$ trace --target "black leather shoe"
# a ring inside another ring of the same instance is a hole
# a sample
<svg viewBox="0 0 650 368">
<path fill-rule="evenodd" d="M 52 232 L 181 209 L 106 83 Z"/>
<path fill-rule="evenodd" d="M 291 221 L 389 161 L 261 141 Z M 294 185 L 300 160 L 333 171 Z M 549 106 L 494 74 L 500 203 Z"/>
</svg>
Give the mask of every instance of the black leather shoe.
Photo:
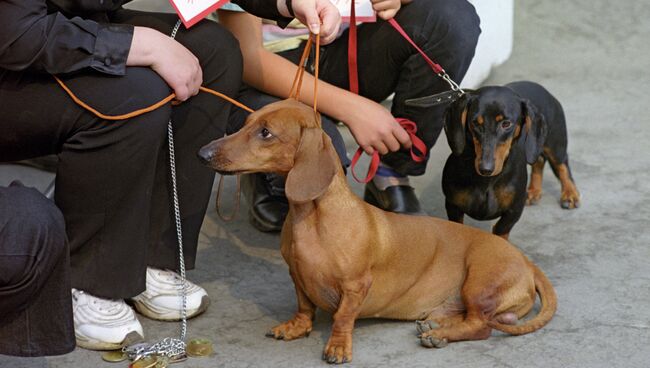
<svg viewBox="0 0 650 368">
<path fill-rule="evenodd" d="M 365 185 L 364 200 L 368 203 L 386 211 L 414 215 L 425 215 L 416 196 L 413 187 L 404 185 L 392 186 L 387 187 L 386 190 L 381 190 L 371 181 Z"/>
<path fill-rule="evenodd" d="M 288 202 L 283 192 L 283 188 L 274 188 L 269 181 L 266 174 L 251 174 L 242 176 L 242 190 L 246 198 L 248 204 L 249 222 L 257 229 L 263 232 L 277 232 L 281 230 L 289 209 Z"/>
</svg>

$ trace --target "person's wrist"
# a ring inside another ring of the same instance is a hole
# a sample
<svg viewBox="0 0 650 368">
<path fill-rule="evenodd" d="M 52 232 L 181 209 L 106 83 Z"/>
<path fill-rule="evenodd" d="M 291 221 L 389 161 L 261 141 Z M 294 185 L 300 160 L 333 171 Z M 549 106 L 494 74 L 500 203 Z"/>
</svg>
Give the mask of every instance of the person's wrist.
<svg viewBox="0 0 650 368">
<path fill-rule="evenodd" d="M 155 60 L 153 53 L 156 48 L 155 46 L 158 42 L 157 31 L 146 27 L 135 26 L 134 28 L 132 41 L 127 60 L 127 65 L 132 66 L 147 66 L 152 64 Z"/>
</svg>

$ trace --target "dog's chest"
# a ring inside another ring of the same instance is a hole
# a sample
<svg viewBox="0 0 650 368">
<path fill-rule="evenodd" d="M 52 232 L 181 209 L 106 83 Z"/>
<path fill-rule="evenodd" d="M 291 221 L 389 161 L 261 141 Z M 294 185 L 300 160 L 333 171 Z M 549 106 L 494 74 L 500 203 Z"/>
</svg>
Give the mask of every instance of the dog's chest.
<svg viewBox="0 0 650 368">
<path fill-rule="evenodd" d="M 301 288 L 312 302 L 322 309 L 331 312 L 336 311 L 340 300 L 340 294 L 336 283 L 337 278 L 335 274 L 336 267 L 328 252 L 323 248 L 317 240 L 311 241 L 305 241 L 295 240 L 292 244 L 288 263 L 290 268 Z"/>
<path fill-rule="evenodd" d="M 512 206 L 516 199 L 517 191 L 513 186 L 505 184 L 479 186 L 470 184 L 466 186 L 459 186 L 451 190 L 448 200 L 461 209 L 466 214 L 478 220 L 490 220 L 499 217 Z"/>
</svg>

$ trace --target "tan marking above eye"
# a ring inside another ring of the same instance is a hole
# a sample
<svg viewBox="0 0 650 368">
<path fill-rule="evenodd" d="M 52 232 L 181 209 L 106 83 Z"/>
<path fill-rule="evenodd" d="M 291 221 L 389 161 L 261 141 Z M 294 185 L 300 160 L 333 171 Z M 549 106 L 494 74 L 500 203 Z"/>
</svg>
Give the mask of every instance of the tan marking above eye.
<svg viewBox="0 0 650 368">
<path fill-rule="evenodd" d="M 500 114 L 496 116 L 495 119 L 496 122 L 500 122 L 500 121 L 504 120 L 504 116 Z"/>
<path fill-rule="evenodd" d="M 482 125 L 484 123 L 484 119 L 482 115 L 479 115 L 476 120 L 476 122 L 480 125 Z"/>
</svg>

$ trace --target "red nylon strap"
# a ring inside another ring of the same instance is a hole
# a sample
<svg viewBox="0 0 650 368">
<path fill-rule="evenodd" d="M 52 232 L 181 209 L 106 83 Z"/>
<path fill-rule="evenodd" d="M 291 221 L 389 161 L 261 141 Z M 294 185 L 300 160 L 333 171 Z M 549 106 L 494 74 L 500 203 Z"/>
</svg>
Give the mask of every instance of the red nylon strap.
<svg viewBox="0 0 650 368">
<path fill-rule="evenodd" d="M 415 162 L 423 162 L 426 158 L 427 148 L 423 141 L 416 135 L 417 127 L 413 121 L 402 118 L 397 118 L 396 121 L 406 130 L 410 137 L 412 142 L 412 146 L 410 151 L 411 157 Z M 353 178 L 360 183 L 368 183 L 375 175 L 378 169 L 380 161 L 379 155 L 377 151 L 373 152 L 367 174 L 364 179 L 360 179 L 356 176 L 355 169 L 357 163 L 364 151 L 362 148 L 358 148 L 351 162 L 351 170 Z"/>
<path fill-rule="evenodd" d="M 348 43 L 348 61 L 349 83 L 349 88 L 351 92 L 358 94 L 359 92 L 358 73 L 357 60 L 357 31 L 355 9 L 355 1 L 353 0 L 351 2 L 351 9 L 349 30 Z"/>
<path fill-rule="evenodd" d="M 403 118 L 396 118 L 396 120 L 407 132 L 411 138 L 412 146 L 410 150 L 411 158 L 416 162 L 423 162 L 426 158 L 427 148 L 423 141 L 416 135 L 417 130 L 417 126 L 413 121 Z"/>
<path fill-rule="evenodd" d="M 355 169 L 357 163 L 364 151 L 360 146 L 353 157 L 350 168 L 353 177 L 357 182 L 362 183 L 368 183 L 375 176 L 379 166 L 380 159 L 379 155 L 377 151 L 373 152 L 367 174 L 365 179 L 360 179 L 356 176 Z"/>
<path fill-rule="evenodd" d="M 436 74 L 443 73 L 444 69 L 440 65 L 436 63 L 427 56 L 408 35 L 403 29 L 397 22 L 393 17 L 388 22 L 392 27 L 418 51 L 425 60 L 431 67 Z"/>
<path fill-rule="evenodd" d="M 357 39 L 355 11 L 355 2 L 352 0 L 348 44 L 348 66 L 350 91 L 356 94 L 359 93 L 357 62 Z M 411 157 L 415 162 L 422 162 L 426 159 L 427 151 L 427 147 L 420 138 L 416 136 L 417 128 L 416 124 L 410 120 L 402 118 L 396 118 L 396 120 L 408 133 L 412 142 L 412 146 L 410 151 Z M 368 183 L 375 176 L 379 166 L 380 158 L 377 151 L 373 152 L 367 174 L 364 179 L 359 179 L 355 172 L 355 167 L 364 151 L 359 147 L 352 159 L 350 170 L 354 179 L 360 183 Z M 436 73 L 444 72 L 441 66 L 432 61 L 413 41 L 393 18 L 388 21 L 406 40 L 414 46 Z"/>
</svg>

